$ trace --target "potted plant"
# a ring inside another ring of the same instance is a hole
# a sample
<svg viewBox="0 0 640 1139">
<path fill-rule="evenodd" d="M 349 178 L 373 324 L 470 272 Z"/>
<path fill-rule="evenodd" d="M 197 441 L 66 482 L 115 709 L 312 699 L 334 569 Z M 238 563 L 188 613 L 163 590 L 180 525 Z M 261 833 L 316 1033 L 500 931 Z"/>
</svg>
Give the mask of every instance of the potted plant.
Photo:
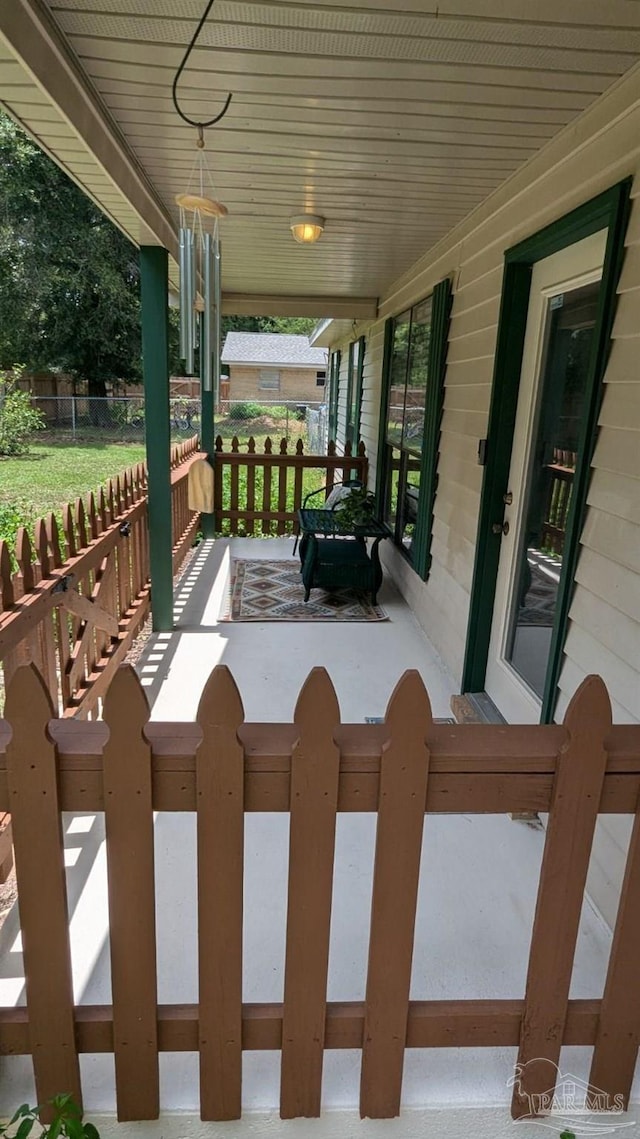
<svg viewBox="0 0 640 1139">
<path fill-rule="evenodd" d="M 340 528 L 348 532 L 359 526 L 367 526 L 375 517 L 376 507 L 374 495 L 363 487 L 352 489 L 349 494 L 340 500 L 334 509 Z"/>
<path fill-rule="evenodd" d="M 24 1104 L 19 1107 L 8 1122 L 0 1125 L 0 1137 L 9 1136 L 13 1139 L 27 1139 L 33 1131 L 33 1139 L 100 1139 L 99 1133 L 93 1124 L 83 1122 L 83 1113 L 71 1095 L 65 1093 L 56 1096 L 45 1104 L 34 1107 Z M 49 1116 L 49 1122 L 45 1123 L 42 1118 L 43 1113 Z"/>
</svg>

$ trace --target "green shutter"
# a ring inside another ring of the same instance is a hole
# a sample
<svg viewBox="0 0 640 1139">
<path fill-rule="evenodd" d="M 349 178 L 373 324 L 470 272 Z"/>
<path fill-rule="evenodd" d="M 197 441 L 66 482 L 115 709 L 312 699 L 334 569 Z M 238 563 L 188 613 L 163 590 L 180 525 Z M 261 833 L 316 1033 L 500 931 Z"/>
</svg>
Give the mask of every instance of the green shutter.
<svg viewBox="0 0 640 1139">
<path fill-rule="evenodd" d="M 360 440 L 361 434 L 361 416 L 362 410 L 363 388 L 364 365 L 366 346 L 366 339 L 364 335 L 359 338 L 359 345 L 358 366 L 356 380 L 356 394 L 355 417 L 352 427 L 352 436 L 351 440 L 354 448 L 354 454 Z"/>
<path fill-rule="evenodd" d="M 436 286 L 432 296 L 431 329 L 423 443 L 420 476 L 419 509 L 416 527 L 414 568 L 425 581 L 430 571 L 434 504 L 437 490 L 439 446 L 444 397 L 447 346 L 452 297 L 451 280 L 445 279 Z"/>
<path fill-rule="evenodd" d="M 382 383 L 379 426 L 378 431 L 378 446 L 376 470 L 376 483 L 375 492 L 378 517 L 382 517 L 384 508 L 384 496 L 387 474 L 387 453 L 386 438 L 389 392 L 391 376 L 391 366 L 393 351 L 394 318 L 388 318 L 385 323 L 382 375 Z"/>
<path fill-rule="evenodd" d="M 329 441 L 335 442 L 337 431 L 337 420 L 339 393 L 339 381 L 341 362 L 341 353 L 338 349 L 331 354 L 330 375 L 329 409 L 328 430 Z"/>
<path fill-rule="evenodd" d="M 351 414 L 354 378 L 353 376 L 354 350 L 354 343 L 350 343 L 348 350 L 347 383 L 345 414 L 345 423 L 344 442 L 352 441 L 353 427 L 351 420 Z"/>
</svg>

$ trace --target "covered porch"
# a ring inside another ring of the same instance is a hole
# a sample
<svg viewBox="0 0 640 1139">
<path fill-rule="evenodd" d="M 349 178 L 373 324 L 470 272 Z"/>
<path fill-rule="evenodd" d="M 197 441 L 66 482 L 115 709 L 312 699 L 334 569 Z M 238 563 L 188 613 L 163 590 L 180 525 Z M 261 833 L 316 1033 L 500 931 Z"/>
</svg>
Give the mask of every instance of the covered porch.
<svg viewBox="0 0 640 1139">
<path fill-rule="evenodd" d="M 137 666 L 152 718 L 131 673 L 116 671 L 100 717 L 56 716 L 30 670 L 17 672 L 0 729 L 0 809 L 14 813 L 25 959 L 14 912 L 0 935 L 0 1106 L 71 1087 L 110 1135 L 119 1119 L 176 1139 L 211 1120 L 240 1135 L 274 1133 L 276 1107 L 295 1135 L 378 1135 L 383 1118 L 396 1135 L 507 1136 L 514 1116 L 541 1114 L 540 1095 L 593 1085 L 615 1111 L 637 1094 L 640 839 L 638 714 L 638 309 L 640 293 L 640 29 L 636 1 L 446 0 L 428 11 L 421 0 L 217 3 L 181 78 L 183 106 L 200 126 L 233 96 L 227 118 L 205 135 L 218 194 L 225 204 L 222 313 L 321 317 L 315 340 L 330 349 L 327 420 L 339 454 L 364 442 L 380 514 L 393 514 L 396 539 L 381 600 L 391 619 L 375 626 L 221 622 L 231 558 L 248 543 L 214 538 L 216 510 L 203 519 L 204 539 L 173 597 L 173 570 L 199 523 L 186 503 L 184 471 L 172 482 L 168 424 L 168 303 L 178 287 L 177 195 L 187 188 L 198 133 L 176 117 L 170 89 L 205 4 L 149 0 L 15 0 L 0 12 L 0 100 L 140 250 L 148 466 L 144 502 L 115 501 L 80 542 L 89 590 L 103 528 L 123 570 L 119 595 L 151 594 L 154 632 Z M 531 296 L 560 297 L 585 277 L 601 280 L 588 389 L 572 492 L 571 541 L 542 704 L 509 672 L 510 694 L 528 702 L 507 724 L 446 724 L 452 693 L 484 691 L 490 663 L 501 662 L 517 576 L 514 538 L 523 533 L 538 378 L 518 397 Z M 529 293 L 535 266 L 593 237 L 606 247 L 590 262 Z M 231 498 L 216 513 L 283 531 L 292 519 L 287 501 L 238 504 Z M 70 565 L 41 529 L 36 603 L 42 611 Z M 317 245 L 294 244 L 288 223 L 304 209 L 324 222 Z M 130 582 L 125 510 L 134 510 L 146 571 Z M 213 396 L 207 392 L 200 446 L 215 463 Z M 290 541 L 251 541 L 250 557 L 291 557 Z M 2 583 L 10 620 L 36 607 Z M 606 923 L 584 892 L 596 871 Z M 511 454 L 518 413 L 520 473 L 512 485 Z M 77 651 L 102 647 L 89 628 Z M 59 678 L 49 637 L 50 690 Z M 415 671 L 387 704 L 406 669 Z M 115 663 L 114 637 L 102 636 Z"/>
<path fill-rule="evenodd" d="M 429 1047 L 421 1029 L 403 1057 L 402 1117 L 393 1124 L 397 1136 L 413 1135 L 417 1127 L 433 1128 L 437 1134 L 508 1135 L 517 1034 L 495 1020 L 496 1046 L 489 1046 L 488 1021 L 495 1015 L 518 1017 L 526 979 L 545 832 L 534 818 L 516 820 L 500 813 L 461 812 L 455 794 L 451 813 L 441 807 L 427 817 L 420 845 L 418 892 L 409 994 L 414 1017 L 422 1007 L 440 1011 L 443 1021 Z M 434 718 L 447 721 L 456 684 L 388 576 L 378 598 L 389 620 L 377 622 L 226 622 L 230 573 L 234 558 L 293 561 L 293 538 L 228 539 L 201 542 L 183 571 L 174 594 L 173 631 L 152 633 L 135 667 L 151 709 L 150 739 L 154 722 L 164 734 L 171 723 L 192 727 L 212 668 L 225 664 L 235 679 L 248 724 L 291 724 L 304 681 L 312 669 L 325 668 L 333 681 L 343 724 L 359 725 L 388 716 L 392 692 L 404 670 L 415 669 L 428 692 Z M 327 1040 L 322 1081 L 323 1112 L 338 1125 L 373 1135 L 372 1124 L 355 1122 L 361 1095 L 361 1040 L 356 1032 L 349 1049 L 332 1019 L 366 999 L 376 841 L 376 814 L 366 809 L 337 816 L 327 988 Z M 281 1007 L 291 952 L 287 923 L 293 867 L 289 813 L 270 813 L 267 806 L 245 816 L 242 945 L 243 1009 Z M 196 1007 L 203 994 L 197 864 L 203 874 L 194 813 L 159 810 L 153 826 L 156 910 L 157 994 L 161 1036 L 178 1010 Z M 119 937 L 111 927 L 104 814 L 67 812 L 63 821 L 74 1002 L 80 1024 L 118 998 L 113 971 Z M 584 1036 L 587 1011 L 604 991 L 612 932 L 587 900 L 581 914 L 571 978 L 569 1039 Z M 173 1027 L 174 1046 L 159 1057 L 159 1090 L 163 1134 L 196 1133 L 203 1090 L 194 1040 L 180 1040 Z M 258 1035 L 242 1056 L 242 1099 L 246 1122 L 263 1129 L 280 1102 L 280 1053 Z M 115 1134 L 116 1086 L 113 1055 L 100 1055 L 96 1042 L 79 1057 L 85 1110 L 107 1136 Z M 11 1006 L 25 1006 L 24 967 L 18 911 L 14 908 L 0 934 L 0 1025 L 11 1026 Z M 36 1095 L 30 1058 L 4 1055 L 0 1072 L 0 1103 L 33 1100 Z M 588 1083 L 590 1048 L 564 1046 L 561 1071 Z M 477 1026 L 468 1035 L 455 1019 L 445 1026 L 455 1007 L 468 1007 Z M 537 1135 L 537 1125 L 523 1121 L 522 1133 Z M 136 974 L 138 951 L 132 945 L 130 967 Z M 317 731 L 323 733 L 321 699 Z"/>
</svg>

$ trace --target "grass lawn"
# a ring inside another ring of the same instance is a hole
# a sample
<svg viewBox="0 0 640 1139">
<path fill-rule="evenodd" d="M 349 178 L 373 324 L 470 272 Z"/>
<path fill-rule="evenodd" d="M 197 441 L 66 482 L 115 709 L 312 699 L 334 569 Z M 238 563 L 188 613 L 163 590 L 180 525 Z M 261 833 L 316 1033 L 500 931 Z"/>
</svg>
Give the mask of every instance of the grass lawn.
<svg viewBox="0 0 640 1139">
<path fill-rule="evenodd" d="M 0 539 L 4 538 L 13 546 L 18 525 L 27 525 L 31 531 L 36 520 L 50 511 L 58 513 L 65 504 L 96 490 L 108 480 L 144 459 L 145 450 L 142 444 L 95 443 L 59 444 L 32 444 L 28 455 L 14 458 L 0 458 Z"/>
</svg>

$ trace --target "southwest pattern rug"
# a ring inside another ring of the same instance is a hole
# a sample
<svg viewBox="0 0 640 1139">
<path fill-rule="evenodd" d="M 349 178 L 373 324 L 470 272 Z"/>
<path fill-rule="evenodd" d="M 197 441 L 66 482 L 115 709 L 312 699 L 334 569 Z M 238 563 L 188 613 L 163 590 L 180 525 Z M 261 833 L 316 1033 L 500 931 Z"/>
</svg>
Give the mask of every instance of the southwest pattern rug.
<svg viewBox="0 0 640 1139">
<path fill-rule="evenodd" d="M 372 605 L 369 596 L 345 589 L 328 592 L 321 589 L 312 589 L 309 601 L 305 604 L 299 559 L 286 561 L 232 559 L 228 610 L 221 620 L 236 622 L 259 621 L 330 621 L 355 622 L 388 620 L 388 616 L 382 607 Z"/>
</svg>

